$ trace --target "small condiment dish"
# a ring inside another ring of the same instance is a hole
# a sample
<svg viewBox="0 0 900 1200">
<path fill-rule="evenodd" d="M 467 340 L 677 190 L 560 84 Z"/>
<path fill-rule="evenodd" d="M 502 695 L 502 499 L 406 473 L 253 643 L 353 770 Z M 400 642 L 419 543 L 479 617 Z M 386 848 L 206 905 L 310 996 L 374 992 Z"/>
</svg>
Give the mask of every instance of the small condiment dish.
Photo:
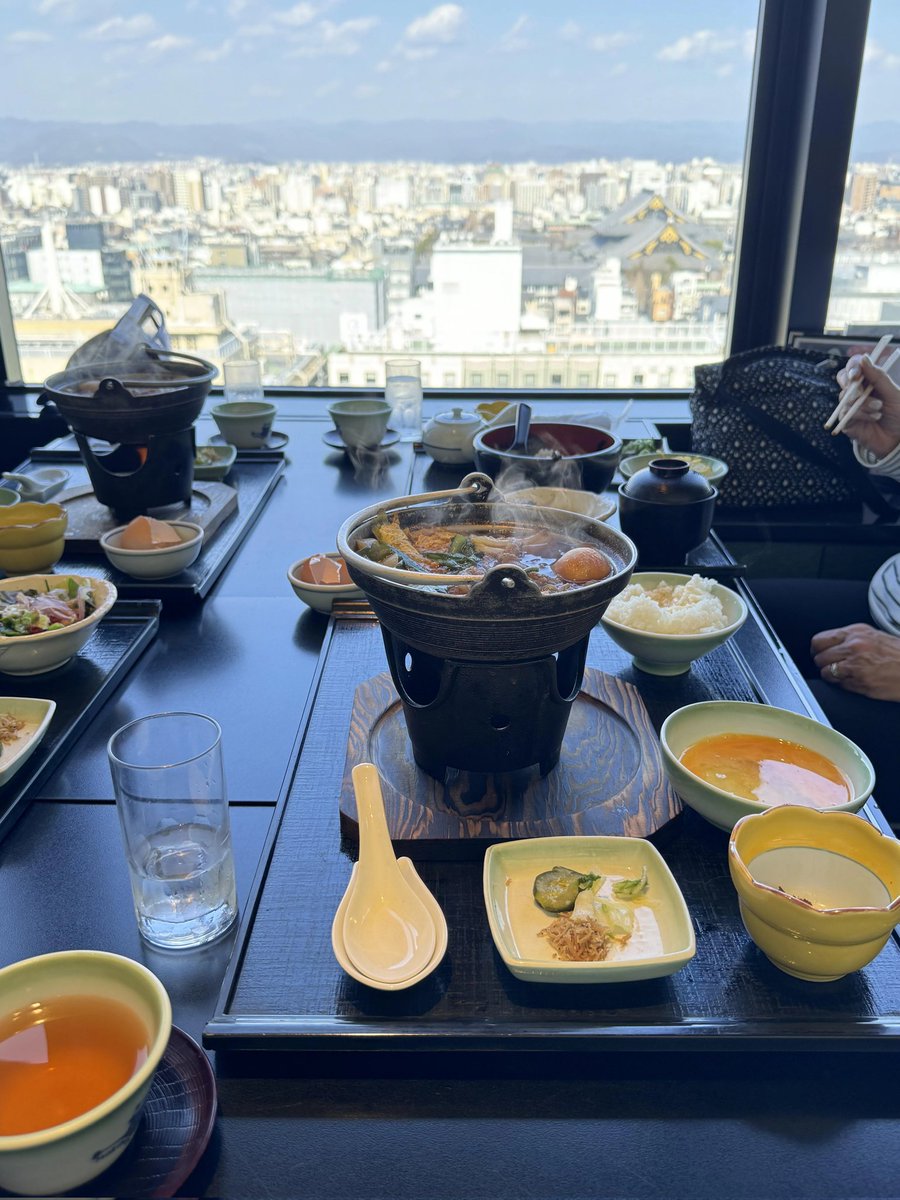
<svg viewBox="0 0 900 1200">
<path fill-rule="evenodd" d="M 54 502 L 44 503 L 24 501 L 13 506 L 0 507 L 0 570 L 16 574 L 50 569 L 63 556 L 68 515 L 64 507 Z"/>
<path fill-rule="evenodd" d="M 100 1103 L 70 1120 L 28 1133 L 0 1136 L 0 1187 L 24 1194 L 52 1195 L 67 1192 L 100 1175 L 126 1150 L 139 1126 L 141 1110 L 155 1072 L 168 1044 L 172 1024 L 171 1005 L 163 985 L 146 967 L 121 956 L 97 951 L 79 950 L 48 954 L 21 961 L 0 970 L 0 1015 L 11 1014 L 31 1006 L 71 997 L 93 996 L 123 1003 L 147 1029 L 148 1053 L 125 1084 Z"/>
<path fill-rule="evenodd" d="M 729 620 L 728 626 L 702 633 L 665 633 L 640 630 L 616 621 L 605 612 L 601 619 L 602 626 L 611 639 L 633 657 L 634 666 L 646 673 L 665 676 L 675 676 L 689 671 L 692 662 L 720 646 L 742 627 L 747 617 L 747 605 L 737 593 L 716 582 L 711 582 L 712 594 L 719 599 Z M 649 591 L 663 582 L 676 586 L 689 582 L 691 575 L 666 572 L 640 572 L 633 574 L 628 584 L 639 584 Z"/>
<path fill-rule="evenodd" d="M 655 978 L 673 974 L 684 966 L 696 953 L 695 935 L 685 900 L 665 860 L 649 841 L 635 837 L 574 835 L 523 839 L 489 846 L 483 862 L 483 891 L 488 922 L 497 951 L 510 972 L 519 979 L 547 983 L 614 983 Z M 541 931 L 551 924 L 555 914 L 544 911 L 533 898 L 535 876 L 556 866 L 619 878 L 637 878 L 646 867 L 648 883 L 646 893 L 635 900 L 635 931 L 623 947 L 614 947 L 603 961 L 561 961 Z"/>
<path fill-rule="evenodd" d="M 828 812 L 856 813 L 872 793 L 875 780 L 874 768 L 866 756 L 852 741 L 836 730 L 813 719 L 787 710 L 763 704 L 738 701 L 705 701 L 677 709 L 665 720 L 660 731 L 660 741 L 666 775 L 681 800 L 718 828 L 728 831 L 744 816 L 772 811 L 772 806 L 734 794 L 705 781 L 685 767 L 680 760 L 686 750 L 702 739 L 728 733 L 753 734 L 789 741 L 806 747 L 830 760 L 844 775 L 852 796 L 846 803 L 829 806 Z"/>
<path fill-rule="evenodd" d="M 124 573 L 135 579 L 160 580 L 179 574 L 197 559 L 202 549 L 203 531 L 199 525 L 188 521 L 167 521 L 181 539 L 181 545 L 139 549 L 127 549 L 120 546 L 118 541 L 127 526 L 121 525 L 101 536 L 100 545 L 109 562 Z"/>
<path fill-rule="evenodd" d="M 14 489 L 0 485 L 0 506 L 9 507 L 19 504 L 22 498 L 20 492 Z"/>
<path fill-rule="evenodd" d="M 89 585 L 93 592 L 95 603 L 94 612 L 81 620 L 61 628 L 23 636 L 9 637 L 0 636 L 0 673 L 15 675 L 27 675 L 43 673 L 61 667 L 78 652 L 94 632 L 97 625 L 112 607 L 117 598 L 117 588 L 110 582 L 103 579 L 72 574 L 36 574 L 0 579 L 0 591 L 16 592 L 32 589 L 43 592 L 56 588 L 65 588 L 70 579 L 79 585 Z"/>
<path fill-rule="evenodd" d="M 233 467 L 237 454 L 236 446 L 229 444 L 221 445 L 205 444 L 197 446 L 193 471 L 195 479 L 213 481 L 223 481 Z"/>
<path fill-rule="evenodd" d="M 361 601 L 365 599 L 363 591 L 351 582 L 340 584 L 319 584 L 301 579 L 300 572 L 305 563 L 311 558 L 320 556 L 309 555 L 293 563 L 287 571 L 287 577 L 293 591 L 302 602 L 315 611 L 326 614 L 331 612 L 334 601 Z M 325 557 L 343 561 L 340 554 L 330 551 Z"/>
<path fill-rule="evenodd" d="M 0 745 L 0 786 L 9 781 L 30 757 L 45 735 L 57 706 L 55 701 L 37 698 L 19 697 L 0 697 L 0 716 L 7 715 L 22 723 L 22 727 L 16 734 L 13 740 Z"/>
<path fill-rule="evenodd" d="M 880 952 L 900 918 L 900 842 L 883 835 L 865 819 L 851 814 L 787 806 L 743 818 L 734 826 L 729 843 L 729 871 L 739 898 L 742 919 L 749 936 L 776 967 L 797 978 L 818 982 L 836 980 L 867 965 Z"/>
</svg>

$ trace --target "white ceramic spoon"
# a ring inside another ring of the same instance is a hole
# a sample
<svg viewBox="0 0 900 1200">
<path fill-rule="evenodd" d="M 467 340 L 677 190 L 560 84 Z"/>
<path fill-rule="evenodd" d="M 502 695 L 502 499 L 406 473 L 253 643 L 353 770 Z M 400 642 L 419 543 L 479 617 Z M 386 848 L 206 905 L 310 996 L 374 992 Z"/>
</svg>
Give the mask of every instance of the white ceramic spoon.
<svg viewBox="0 0 900 1200">
<path fill-rule="evenodd" d="M 419 974 L 433 957 L 436 943 L 435 921 L 420 896 L 400 870 L 390 840 L 377 770 L 373 764 L 365 763 L 356 766 L 352 772 L 359 828 L 359 860 L 355 876 L 351 881 L 343 928 L 343 942 L 348 958 L 360 972 L 370 979 L 385 982 L 400 982 Z"/>
<path fill-rule="evenodd" d="M 338 963 L 345 972 L 360 983 L 381 991 L 398 991 L 412 987 L 430 975 L 439 966 L 445 955 L 448 943 L 448 932 L 446 919 L 438 902 L 418 875 L 410 858 L 401 857 L 397 860 L 399 868 L 413 888 L 419 892 L 424 903 L 433 916 L 436 930 L 436 947 L 433 955 L 422 971 L 408 979 L 392 982 L 372 979 L 360 972 L 348 958 L 343 939 L 344 918 L 347 906 L 354 887 L 358 864 L 353 865 L 350 882 L 335 913 L 331 934 L 332 948 Z"/>
</svg>

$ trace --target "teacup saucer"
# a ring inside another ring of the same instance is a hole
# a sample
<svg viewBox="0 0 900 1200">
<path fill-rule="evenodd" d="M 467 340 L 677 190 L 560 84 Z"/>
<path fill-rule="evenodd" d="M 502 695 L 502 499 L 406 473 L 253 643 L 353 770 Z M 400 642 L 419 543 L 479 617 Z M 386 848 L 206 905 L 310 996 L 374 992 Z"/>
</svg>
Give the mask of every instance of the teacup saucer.
<svg viewBox="0 0 900 1200">
<path fill-rule="evenodd" d="M 272 429 L 265 443 L 259 446 L 249 447 L 237 447 L 238 456 L 257 453 L 268 453 L 281 450 L 289 443 L 289 434 Z M 226 440 L 220 432 L 209 437 L 208 444 L 216 446 L 234 445 Z"/>
<path fill-rule="evenodd" d="M 351 448 L 347 446 L 338 430 L 334 428 L 323 434 L 323 441 L 332 448 L 343 451 L 347 454 L 351 454 Z M 400 440 L 400 435 L 396 430 L 388 428 L 377 447 L 363 448 L 364 453 L 366 449 L 370 451 L 374 449 L 385 449 L 394 445 Z"/>
<path fill-rule="evenodd" d="M 197 1043 L 177 1027 L 173 1027 L 169 1043 L 151 1084 L 139 1126 L 132 1143 L 119 1160 L 101 1175 L 66 1194 L 76 1196 L 170 1197 L 174 1195 L 196 1167 L 210 1140 L 216 1116 L 216 1092 L 213 1071 L 206 1056 Z"/>
</svg>

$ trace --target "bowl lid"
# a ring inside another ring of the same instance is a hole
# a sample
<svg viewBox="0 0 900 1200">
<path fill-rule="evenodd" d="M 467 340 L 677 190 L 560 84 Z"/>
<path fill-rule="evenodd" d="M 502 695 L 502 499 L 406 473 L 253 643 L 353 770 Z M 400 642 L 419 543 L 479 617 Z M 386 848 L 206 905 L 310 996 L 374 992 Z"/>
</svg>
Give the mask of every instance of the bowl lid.
<svg viewBox="0 0 900 1200">
<path fill-rule="evenodd" d="M 679 458 L 666 457 L 652 460 L 647 467 L 635 473 L 620 489 L 622 493 L 636 499 L 670 505 L 686 504 L 709 498 L 715 494 L 715 490 L 705 478 L 690 468 L 687 462 Z"/>
<path fill-rule="evenodd" d="M 456 428 L 479 428 L 482 424 L 481 418 L 475 413 L 466 411 L 459 407 L 454 407 L 451 411 L 438 414 L 433 418 L 433 422 L 438 425 Z"/>
</svg>

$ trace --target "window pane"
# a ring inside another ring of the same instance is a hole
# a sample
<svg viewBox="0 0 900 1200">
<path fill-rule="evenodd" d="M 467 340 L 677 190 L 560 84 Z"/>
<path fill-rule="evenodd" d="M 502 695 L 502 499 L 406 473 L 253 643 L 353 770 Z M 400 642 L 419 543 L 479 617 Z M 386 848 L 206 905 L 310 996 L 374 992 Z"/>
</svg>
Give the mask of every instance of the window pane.
<svg viewBox="0 0 900 1200">
<path fill-rule="evenodd" d="M 900 7 L 892 0 L 872 0 L 869 24 L 843 208 L 826 324 L 827 332 L 866 333 L 900 326 L 900 140 L 897 123 L 886 119 L 900 110 Z"/>
<path fill-rule="evenodd" d="M 519 0 L 481 4 L 390 2 L 256 6 L 237 0 L 216 5 L 169 0 L 111 17 L 101 5 L 57 1 L 37 20 L 26 6 L 3 6 L 0 25 L 6 60 L 0 88 L 4 109 L 32 122 L 27 136 L 0 128 L 0 238 L 23 376 L 38 383 L 145 291 L 163 308 L 174 347 L 220 363 L 232 357 L 258 357 L 270 385 L 381 386 L 387 356 L 413 352 L 435 384 L 563 388 L 621 379 L 632 387 L 691 384 L 694 364 L 722 356 L 726 331 L 758 0 L 695 0 L 687 7 L 646 0 L 616 7 L 574 0 L 562 11 Z"/>
</svg>

